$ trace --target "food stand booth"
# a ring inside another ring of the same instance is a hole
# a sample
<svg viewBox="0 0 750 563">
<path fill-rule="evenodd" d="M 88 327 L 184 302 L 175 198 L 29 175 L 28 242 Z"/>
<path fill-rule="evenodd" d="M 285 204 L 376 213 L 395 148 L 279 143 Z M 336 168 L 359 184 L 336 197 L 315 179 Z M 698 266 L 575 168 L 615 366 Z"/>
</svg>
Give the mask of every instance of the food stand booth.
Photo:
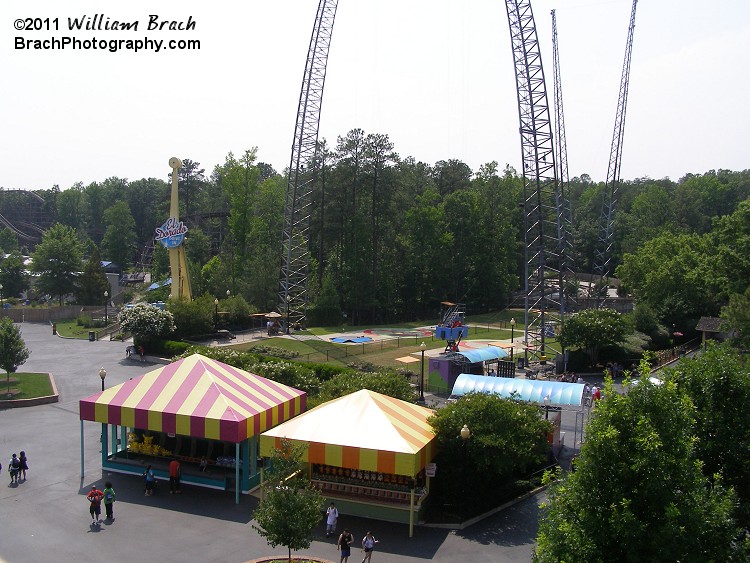
<svg viewBox="0 0 750 563">
<path fill-rule="evenodd" d="M 414 518 L 420 519 L 429 491 L 429 480 L 425 468 L 435 457 L 435 435 L 427 420 L 435 411 L 424 407 L 364 389 L 323 404 L 263 433 L 260 439 L 260 452 L 263 457 L 270 457 L 275 449 L 280 449 L 282 439 L 307 446 L 304 459 L 308 464 L 309 477 L 329 501 L 334 501 L 341 513 L 410 524 L 410 538 L 413 532 Z"/>
<path fill-rule="evenodd" d="M 151 464 L 158 479 L 168 479 L 168 463 L 174 457 L 181 461 L 183 483 L 224 490 L 234 490 L 237 504 L 240 492 L 247 493 L 260 482 L 258 463 L 258 442 L 260 433 L 294 417 L 306 409 L 306 393 L 198 354 L 194 354 L 80 400 L 81 442 L 81 474 L 83 478 L 83 421 L 94 421 L 102 424 L 102 467 L 108 471 L 141 475 L 147 465 Z"/>
</svg>

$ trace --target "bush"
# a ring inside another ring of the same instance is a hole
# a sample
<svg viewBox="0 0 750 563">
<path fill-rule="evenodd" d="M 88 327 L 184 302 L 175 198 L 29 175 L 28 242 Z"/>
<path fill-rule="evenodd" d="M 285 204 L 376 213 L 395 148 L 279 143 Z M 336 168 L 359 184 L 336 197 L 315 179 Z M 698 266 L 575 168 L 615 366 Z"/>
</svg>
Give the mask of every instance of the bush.
<svg viewBox="0 0 750 563">
<path fill-rule="evenodd" d="M 185 342 L 179 341 L 167 340 L 161 342 L 161 351 L 165 353 L 166 356 L 171 357 L 178 356 L 182 354 L 189 349 L 191 345 Z"/>
<path fill-rule="evenodd" d="M 260 355 L 271 356 L 283 359 L 290 359 L 299 357 L 299 352 L 291 351 L 281 348 L 261 344 L 253 347 L 251 351 Z"/>
<path fill-rule="evenodd" d="M 174 317 L 175 331 L 175 335 L 180 338 L 188 338 L 192 336 L 212 333 L 214 329 L 214 314 L 215 308 L 210 296 L 205 295 L 190 301 L 177 301 L 173 300 L 169 301 L 167 306 L 168 310 Z"/>
</svg>

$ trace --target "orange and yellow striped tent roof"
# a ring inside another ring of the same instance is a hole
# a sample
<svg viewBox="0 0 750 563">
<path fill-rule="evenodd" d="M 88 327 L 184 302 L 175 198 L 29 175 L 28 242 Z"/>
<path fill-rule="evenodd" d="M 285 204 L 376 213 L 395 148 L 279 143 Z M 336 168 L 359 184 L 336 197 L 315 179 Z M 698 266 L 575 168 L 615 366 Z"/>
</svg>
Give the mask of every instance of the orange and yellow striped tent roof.
<svg viewBox="0 0 750 563">
<path fill-rule="evenodd" d="M 80 400 L 80 419 L 141 429 L 237 443 L 262 432 L 303 412 L 306 406 L 306 393 L 198 354 L 194 354 L 133 379 Z"/>
<path fill-rule="evenodd" d="M 307 462 L 409 476 L 415 476 L 434 456 L 435 434 L 426 420 L 434 414 L 433 410 L 365 389 L 328 402 L 261 434 L 260 443 L 261 456 L 270 456 L 275 448 L 279 448 L 283 438 L 309 446 L 304 457 Z"/>
</svg>

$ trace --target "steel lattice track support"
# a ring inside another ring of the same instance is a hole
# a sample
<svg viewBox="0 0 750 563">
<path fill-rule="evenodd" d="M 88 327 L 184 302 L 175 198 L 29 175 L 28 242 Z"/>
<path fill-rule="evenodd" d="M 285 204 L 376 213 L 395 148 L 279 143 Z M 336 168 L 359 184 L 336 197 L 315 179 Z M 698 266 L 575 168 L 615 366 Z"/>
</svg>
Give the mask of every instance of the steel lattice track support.
<svg viewBox="0 0 750 563">
<path fill-rule="evenodd" d="M 309 258 L 309 233 L 313 183 L 313 162 L 316 152 L 327 62 L 337 6 L 337 0 L 320 0 L 310 41 L 300 95 L 290 162 L 287 177 L 287 183 L 278 302 L 279 309 L 285 313 L 287 333 L 291 324 L 304 322 L 307 297 Z"/>
<path fill-rule="evenodd" d="M 599 281 L 599 291 L 597 291 L 597 307 L 602 307 L 606 300 L 606 284 L 611 271 L 611 264 L 612 248 L 614 240 L 614 226 L 620 180 L 620 175 L 624 130 L 630 71 L 637 0 L 633 0 L 627 38 L 625 57 L 622 70 L 618 101 L 603 202 L 600 216 L 597 246 L 595 251 L 592 280 L 598 277 Z"/>
<path fill-rule="evenodd" d="M 573 246 L 573 235 L 572 231 L 573 219 L 572 210 L 569 193 L 569 173 L 562 92 L 556 17 L 555 10 L 552 10 L 553 60 L 555 123 L 555 161 L 557 169 L 556 175 L 558 182 L 558 236 L 560 243 L 559 251 L 560 255 L 561 271 L 560 294 L 564 313 L 577 311 L 577 300 L 578 284 L 575 265 L 575 254 Z"/>
<path fill-rule="evenodd" d="M 506 0 L 506 5 L 516 77 L 523 167 L 524 195 L 525 281 L 525 340 L 529 354 L 545 359 L 548 351 L 545 330 L 547 322 L 562 319 L 562 301 L 551 286 L 547 284 L 547 280 L 560 281 L 560 244 L 558 236 L 559 198 L 555 168 L 552 129 L 541 56 L 530 0 Z"/>
</svg>

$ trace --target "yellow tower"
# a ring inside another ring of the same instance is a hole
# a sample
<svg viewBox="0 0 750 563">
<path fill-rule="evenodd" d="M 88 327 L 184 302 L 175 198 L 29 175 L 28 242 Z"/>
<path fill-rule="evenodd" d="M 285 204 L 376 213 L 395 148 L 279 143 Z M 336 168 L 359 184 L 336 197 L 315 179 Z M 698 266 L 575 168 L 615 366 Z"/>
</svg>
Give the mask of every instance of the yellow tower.
<svg viewBox="0 0 750 563">
<path fill-rule="evenodd" d="M 171 278 L 171 299 L 192 301 L 192 296 L 189 279 L 184 244 L 184 240 L 188 229 L 179 219 L 178 190 L 178 183 L 177 172 L 182 164 L 180 158 L 172 157 L 169 161 L 169 165 L 172 169 L 172 179 L 170 205 L 170 217 L 162 226 L 156 229 L 155 240 L 159 241 L 169 251 Z"/>
</svg>

